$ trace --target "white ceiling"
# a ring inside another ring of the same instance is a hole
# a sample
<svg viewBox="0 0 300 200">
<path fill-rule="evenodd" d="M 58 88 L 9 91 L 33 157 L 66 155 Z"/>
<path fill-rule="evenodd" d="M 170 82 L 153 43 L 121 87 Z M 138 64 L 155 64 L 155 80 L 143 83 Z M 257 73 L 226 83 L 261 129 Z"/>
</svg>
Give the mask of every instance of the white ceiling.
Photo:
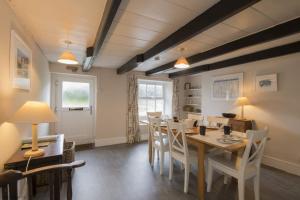
<svg viewBox="0 0 300 200">
<path fill-rule="evenodd" d="M 95 61 L 94 66 L 113 68 L 117 68 L 136 55 L 144 52 L 219 1 L 217 0 L 144 0 L 127 0 L 122 2 L 119 10 L 107 37 L 100 52 Z M 42 49 L 44 53 L 50 61 L 55 62 L 60 53 L 64 50 L 65 46 L 63 40 L 71 40 L 74 44 L 70 48 L 77 56 L 79 60 L 84 56 L 86 47 L 92 46 L 102 15 L 106 0 L 21 0 L 11 0 L 11 5 L 16 14 L 23 23 L 32 33 L 35 39 Z M 204 51 L 277 24 L 300 16 L 300 0 L 262 0 L 251 7 L 200 34 L 176 47 L 163 52 L 159 56 L 159 61 L 152 58 L 141 64 L 136 70 L 145 71 L 177 59 L 181 54 L 179 50 L 182 46 L 186 49 L 183 55 L 188 56 Z M 249 50 L 241 50 L 215 59 L 225 59 L 232 56 L 241 55 Z M 265 44 L 258 46 L 251 47 L 249 51 L 255 51 L 264 47 Z M 284 43 L 285 39 L 268 44 L 265 46 Z M 299 40 L 298 33 L 296 36 L 290 37 L 286 40 Z M 206 62 L 212 62 L 212 60 L 207 60 Z"/>
<path fill-rule="evenodd" d="M 66 48 L 65 40 L 71 40 L 73 43 L 69 48 L 76 56 L 79 61 L 81 62 L 85 55 L 86 48 L 93 45 L 95 38 L 105 6 L 106 0 L 7 0 L 13 10 L 21 22 L 32 34 L 35 40 L 49 61 L 56 62 L 59 56 Z"/>
</svg>

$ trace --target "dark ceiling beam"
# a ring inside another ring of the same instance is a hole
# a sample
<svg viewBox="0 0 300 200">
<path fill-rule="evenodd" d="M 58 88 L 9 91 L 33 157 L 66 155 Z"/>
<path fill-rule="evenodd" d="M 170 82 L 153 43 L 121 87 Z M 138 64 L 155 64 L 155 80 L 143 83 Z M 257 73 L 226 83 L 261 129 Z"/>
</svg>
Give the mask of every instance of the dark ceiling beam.
<svg viewBox="0 0 300 200">
<path fill-rule="evenodd" d="M 261 0 L 221 0 L 206 11 L 198 16 L 188 23 L 151 48 L 139 56 L 143 58 L 142 60 L 138 59 L 138 56 L 136 56 L 131 59 L 126 63 L 117 69 L 117 74 L 122 74 L 132 70 L 137 67 L 140 62 L 143 62 L 160 53 L 168 49 L 176 46 L 183 42 L 188 40 L 202 32 L 221 22 L 243 10 Z"/>
<path fill-rule="evenodd" d="M 101 48 L 110 28 L 112 24 L 114 18 L 117 12 L 121 2 L 121 0 L 107 0 L 102 18 L 98 29 L 95 41 L 93 47 L 88 47 L 86 51 L 86 57 L 83 63 L 82 67 L 85 72 L 89 71 L 91 68 L 97 55 L 98 55 Z"/>
<path fill-rule="evenodd" d="M 209 64 L 207 64 L 195 67 L 185 70 L 169 74 L 169 78 L 175 78 L 175 77 L 191 75 L 218 69 L 230 67 L 236 65 L 244 64 L 252 62 L 271 58 L 276 57 L 282 56 L 294 53 L 300 52 L 300 41 L 296 41 L 298 42 L 295 42 L 279 46 L 256 52 L 240 56 L 217 62 Z"/>
<path fill-rule="evenodd" d="M 211 58 L 235 51 L 236 50 L 254 45 L 255 45 L 270 41 L 291 35 L 300 32 L 300 17 L 289 21 L 272 27 L 259 32 L 255 33 L 234 41 L 225 44 L 201 53 L 196 54 L 189 57 L 187 59 L 190 64 L 192 64 Z M 176 61 L 173 61 L 168 63 L 150 70 L 146 71 L 146 75 L 150 75 L 164 71 L 173 68 Z"/>
</svg>

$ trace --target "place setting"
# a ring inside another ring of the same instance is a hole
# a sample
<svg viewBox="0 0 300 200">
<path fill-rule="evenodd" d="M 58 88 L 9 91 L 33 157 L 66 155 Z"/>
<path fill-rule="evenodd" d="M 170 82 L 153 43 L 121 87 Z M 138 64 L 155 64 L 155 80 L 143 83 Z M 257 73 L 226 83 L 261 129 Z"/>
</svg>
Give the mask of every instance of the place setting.
<svg viewBox="0 0 300 200">
<path fill-rule="evenodd" d="M 238 143 L 243 141 L 243 138 L 240 136 L 235 135 L 231 134 L 232 132 L 232 130 L 230 126 L 225 126 L 223 127 L 224 133 L 225 134 L 220 137 L 222 138 L 217 138 L 217 141 L 223 144 L 231 144 Z"/>
</svg>

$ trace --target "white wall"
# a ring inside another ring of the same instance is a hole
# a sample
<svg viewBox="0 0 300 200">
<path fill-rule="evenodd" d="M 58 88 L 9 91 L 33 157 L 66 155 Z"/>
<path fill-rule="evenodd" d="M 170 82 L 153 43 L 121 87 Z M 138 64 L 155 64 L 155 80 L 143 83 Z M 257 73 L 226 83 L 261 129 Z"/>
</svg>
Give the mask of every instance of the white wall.
<svg viewBox="0 0 300 200">
<path fill-rule="evenodd" d="M 18 21 L 9 6 L 5 0 L 0 0 L 0 75 L 0 151 L 0 170 L 3 169 L 3 165 L 6 161 L 19 147 L 21 140 L 21 136 L 31 135 L 31 125 L 25 125 L 16 127 L 14 124 L 6 123 L 6 122 L 20 106 L 28 100 L 36 100 L 49 102 L 50 88 L 50 75 L 48 62 L 41 51 L 32 38 L 30 33 L 27 32 Z M 10 46 L 10 33 L 13 28 L 27 44 L 31 48 L 33 57 L 33 64 L 31 84 L 32 86 L 30 92 L 14 89 L 12 87 L 10 76 L 9 60 Z M 48 130 L 48 125 L 41 125 L 39 129 L 40 134 L 47 134 Z"/>
<path fill-rule="evenodd" d="M 244 96 L 247 96 L 253 105 L 245 107 L 245 114 L 246 118 L 255 120 L 259 129 L 268 124 L 270 131 L 269 135 L 271 139 L 267 145 L 265 153 L 264 163 L 290 172 L 296 174 L 300 175 L 300 154 L 299 150 L 300 142 L 300 131 L 299 127 L 300 121 L 300 78 L 300 53 L 281 57 L 265 60 L 213 71 L 204 73 L 190 78 L 202 85 L 202 109 L 204 115 L 220 115 L 224 112 L 234 112 L 239 114 L 240 110 L 236 107 L 232 101 L 216 101 L 211 99 L 211 78 L 214 76 L 244 72 Z M 255 91 L 255 76 L 258 75 L 272 74 L 273 73 L 278 73 L 278 92 L 259 93 Z"/>
</svg>

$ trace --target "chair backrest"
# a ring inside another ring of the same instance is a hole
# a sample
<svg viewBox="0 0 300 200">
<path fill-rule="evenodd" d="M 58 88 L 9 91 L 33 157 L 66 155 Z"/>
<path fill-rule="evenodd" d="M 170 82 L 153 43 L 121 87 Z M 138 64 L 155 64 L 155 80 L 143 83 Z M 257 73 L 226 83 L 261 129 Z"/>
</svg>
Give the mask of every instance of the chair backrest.
<svg viewBox="0 0 300 200">
<path fill-rule="evenodd" d="M 218 126 L 219 123 L 221 126 L 222 127 L 228 125 L 229 121 L 229 119 L 227 118 L 216 116 L 207 116 L 208 127 L 209 126 Z"/>
<path fill-rule="evenodd" d="M 159 141 L 162 145 L 163 139 L 161 129 L 161 120 L 162 122 L 161 118 L 153 117 L 150 116 L 148 119 L 149 121 L 149 134 L 151 134 L 152 142 Z"/>
<path fill-rule="evenodd" d="M 264 151 L 265 146 L 267 139 L 268 131 L 268 127 L 266 127 L 262 130 L 247 130 L 246 134 L 248 139 L 246 147 L 243 154 L 240 167 L 243 171 L 245 169 L 247 165 L 252 165 L 252 164 L 258 167 L 260 166 L 262 158 Z"/>
<path fill-rule="evenodd" d="M 2 173 L 0 173 L 0 187 L 2 191 L 1 199 L 4 200 L 9 200 L 7 199 L 13 200 L 17 200 L 18 198 L 18 180 L 19 180 L 23 178 L 23 176 L 22 172 L 14 170 L 9 170 Z"/>
<path fill-rule="evenodd" d="M 174 122 L 170 120 L 170 121 L 167 122 L 168 130 L 168 136 L 169 140 L 170 152 L 172 155 L 172 152 L 177 152 L 181 153 L 185 156 L 188 156 L 188 149 L 186 136 L 185 131 L 184 124 L 183 124 L 179 122 Z"/>
<path fill-rule="evenodd" d="M 84 166 L 86 161 L 80 160 L 79 161 L 75 161 L 71 163 L 65 164 L 60 164 L 47 166 L 33 169 L 22 173 L 23 172 L 13 170 L 9 170 L 2 173 L 0 173 L 0 186 L 2 189 L 2 199 L 5 200 L 16 200 L 18 199 L 18 195 L 17 190 L 18 192 L 17 184 L 18 180 L 25 178 L 30 178 L 35 175 L 41 173 L 45 172 L 46 173 L 54 173 L 58 174 L 58 175 L 53 177 L 53 178 L 58 180 L 57 181 L 55 181 L 51 184 L 59 183 L 59 175 L 60 170 L 66 169 L 67 170 L 68 178 L 67 195 L 67 199 L 70 200 L 72 199 L 72 188 L 71 179 L 72 169 Z M 54 196 L 58 196 L 59 195 L 59 187 L 53 187 L 58 189 L 57 191 L 51 191 L 55 193 Z M 33 197 L 29 196 L 28 198 L 30 199 Z M 53 195 L 50 191 L 50 196 Z M 9 192 L 8 189 L 8 184 L 9 186 Z M 53 176 L 48 176 L 51 177 Z"/>
<path fill-rule="evenodd" d="M 147 118 L 149 121 L 149 117 L 154 117 L 161 118 L 162 116 L 162 112 L 147 112 Z"/>
<path fill-rule="evenodd" d="M 202 115 L 188 113 L 188 119 L 198 120 L 197 121 L 197 126 L 199 126 L 203 124 L 204 118 Z"/>
</svg>

